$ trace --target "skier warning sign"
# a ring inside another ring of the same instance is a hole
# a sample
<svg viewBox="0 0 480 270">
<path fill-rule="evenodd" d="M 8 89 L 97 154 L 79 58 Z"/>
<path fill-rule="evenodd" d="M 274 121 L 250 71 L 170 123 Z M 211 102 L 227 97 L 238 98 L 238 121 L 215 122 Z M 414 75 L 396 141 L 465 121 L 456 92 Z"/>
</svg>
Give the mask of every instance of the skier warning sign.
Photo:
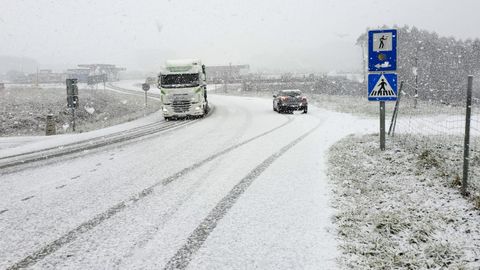
<svg viewBox="0 0 480 270">
<path fill-rule="evenodd" d="M 381 74 L 369 74 L 368 79 L 368 101 L 397 101 L 397 74 L 392 73 L 388 74 L 383 73 Z"/>
<path fill-rule="evenodd" d="M 394 71 L 397 69 L 397 33 L 396 29 L 391 29 L 389 30 L 372 30 L 368 32 L 368 70 L 373 72 Z"/>
</svg>

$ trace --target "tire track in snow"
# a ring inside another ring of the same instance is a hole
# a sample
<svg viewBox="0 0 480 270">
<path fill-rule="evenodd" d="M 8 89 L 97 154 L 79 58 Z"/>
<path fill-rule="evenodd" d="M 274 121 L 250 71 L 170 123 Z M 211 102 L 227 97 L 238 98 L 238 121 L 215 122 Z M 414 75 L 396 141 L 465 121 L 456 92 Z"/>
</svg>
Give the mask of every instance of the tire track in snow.
<svg viewBox="0 0 480 270">
<path fill-rule="evenodd" d="M 196 228 L 187 239 L 185 244 L 177 251 L 173 257 L 169 260 L 164 268 L 166 270 L 181 269 L 185 269 L 188 265 L 196 252 L 197 252 L 220 221 L 233 206 L 239 198 L 248 188 L 253 182 L 257 178 L 274 162 L 288 151 L 321 126 L 321 122 L 313 128 L 294 140 L 266 159 L 255 168 L 237 184 L 233 187 L 227 195 L 220 200 L 220 201 L 200 224 Z"/>
<path fill-rule="evenodd" d="M 177 200 L 177 203 L 172 207 L 168 208 L 166 212 L 159 217 L 160 222 L 155 224 L 151 229 L 145 231 L 143 235 L 137 238 L 135 242 L 131 244 L 131 249 L 123 256 L 122 260 L 123 260 L 134 255 L 133 250 L 136 249 L 142 248 L 152 239 L 153 235 L 157 233 L 160 228 L 164 226 L 165 222 L 169 220 L 187 200 L 191 197 L 193 192 L 197 188 L 209 178 L 210 173 L 214 170 L 216 166 L 212 166 L 210 170 L 209 170 L 196 181 L 193 186 L 189 187 L 187 190 L 183 190 L 181 198 Z M 251 124 L 253 116 L 252 112 L 244 107 L 241 107 L 242 113 L 245 117 L 244 124 L 238 127 L 234 133 L 235 137 L 231 139 L 237 143 L 240 137 L 245 133 L 249 124 Z M 228 120 L 230 112 L 227 111 L 220 113 L 221 116 L 227 118 Z M 222 159 L 216 159 L 213 164 L 218 164 Z M 228 147 L 227 143 L 223 143 L 222 147 Z M 118 264 L 120 264 L 121 260 L 117 260 Z M 284 116 L 288 121 L 289 117 Z M 223 125 L 225 123 L 222 121 Z"/>
<path fill-rule="evenodd" d="M 190 166 L 185 168 L 174 174 L 166 178 L 159 180 L 152 185 L 135 194 L 127 199 L 116 204 L 105 211 L 95 216 L 91 219 L 81 224 L 75 228 L 67 232 L 55 240 L 38 249 L 29 255 L 7 268 L 7 270 L 10 270 L 26 268 L 33 265 L 39 261 L 52 254 L 64 246 L 76 240 L 79 235 L 86 233 L 131 205 L 153 193 L 154 189 L 160 186 L 165 186 L 171 183 L 177 179 L 190 172 L 219 157 L 224 155 L 240 147 L 267 135 L 291 123 L 295 118 L 288 117 L 286 122 L 251 138 L 220 151 Z"/>
<path fill-rule="evenodd" d="M 169 124 L 162 122 L 147 125 L 136 128 L 130 130 L 113 133 L 108 135 L 110 137 L 101 136 L 81 141 L 43 149 L 42 150 L 34 151 L 2 157 L 0 159 L 0 169 L 8 168 L 48 159 L 54 158 L 70 154 L 102 147 L 108 145 L 135 139 L 141 136 L 145 136 L 161 132 L 169 131 L 179 127 L 195 122 L 181 122 Z"/>
<path fill-rule="evenodd" d="M 43 149 L 4 157 L 0 157 L 0 174 L 6 174 L 15 172 L 26 168 L 31 163 L 48 160 L 54 158 L 81 152 L 128 141 L 135 141 L 142 137 L 146 137 L 154 134 L 168 132 L 186 126 L 191 125 L 199 121 L 201 119 L 192 119 L 192 120 L 169 122 L 158 122 L 149 124 L 126 130 L 113 133 L 106 136 L 101 136 L 81 141 Z M 216 107 L 212 106 L 210 111 L 206 117 L 208 117 L 214 112 Z M 11 169 L 8 171 L 1 171 L 5 169 Z"/>
</svg>

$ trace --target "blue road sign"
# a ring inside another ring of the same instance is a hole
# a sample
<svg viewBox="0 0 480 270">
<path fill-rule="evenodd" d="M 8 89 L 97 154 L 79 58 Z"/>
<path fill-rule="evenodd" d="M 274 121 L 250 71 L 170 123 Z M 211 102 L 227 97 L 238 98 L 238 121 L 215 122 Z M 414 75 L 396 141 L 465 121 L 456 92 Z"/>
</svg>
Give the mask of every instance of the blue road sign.
<svg viewBox="0 0 480 270">
<path fill-rule="evenodd" d="M 368 32 L 368 46 L 369 50 L 368 57 L 369 57 L 368 64 L 368 71 L 375 71 L 379 72 L 384 71 L 395 71 L 397 68 L 397 30 L 392 29 L 390 30 L 373 30 Z"/>
<path fill-rule="evenodd" d="M 383 73 L 379 74 L 368 74 L 368 101 L 396 101 L 398 95 L 397 78 L 397 74 L 393 73 Z"/>
</svg>

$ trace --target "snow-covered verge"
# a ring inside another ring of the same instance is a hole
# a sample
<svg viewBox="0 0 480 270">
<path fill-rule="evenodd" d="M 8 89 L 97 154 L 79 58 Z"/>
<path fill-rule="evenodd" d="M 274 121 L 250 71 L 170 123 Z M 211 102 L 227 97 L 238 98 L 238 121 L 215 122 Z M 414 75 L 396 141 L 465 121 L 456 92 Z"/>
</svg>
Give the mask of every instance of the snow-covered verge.
<svg viewBox="0 0 480 270">
<path fill-rule="evenodd" d="M 10 86 L 6 89 L 0 91 L 0 125 L 0 136 L 20 136 L 45 135 L 46 117 L 48 113 L 52 113 L 55 119 L 57 135 L 71 131 L 70 125 L 71 115 L 69 111 L 66 107 L 66 90 L 61 88 L 38 88 L 15 86 Z M 124 95 L 102 90 L 93 90 L 86 88 L 80 88 L 79 93 L 80 106 L 76 113 L 76 128 L 77 132 L 84 132 L 114 125 L 136 119 L 144 115 L 144 100 L 142 96 Z M 148 109 L 148 114 L 159 109 L 159 105 L 152 100 Z"/>
<path fill-rule="evenodd" d="M 338 233 L 342 255 L 338 260 L 343 269 L 428 269 L 480 269 L 480 213 L 478 201 L 462 198 L 457 185 L 459 180 L 451 164 L 458 157 L 448 144 L 438 147 L 421 148 L 421 143 L 412 148 L 400 140 L 388 141 L 388 149 L 382 152 L 378 149 L 378 134 L 361 136 L 352 135 L 340 141 L 329 149 L 329 177 L 333 183 L 334 195 L 333 205 L 337 210 L 334 220 Z M 478 162 L 474 161 L 472 166 L 478 168 Z M 478 175 L 473 175 L 472 179 L 478 179 Z"/>
</svg>

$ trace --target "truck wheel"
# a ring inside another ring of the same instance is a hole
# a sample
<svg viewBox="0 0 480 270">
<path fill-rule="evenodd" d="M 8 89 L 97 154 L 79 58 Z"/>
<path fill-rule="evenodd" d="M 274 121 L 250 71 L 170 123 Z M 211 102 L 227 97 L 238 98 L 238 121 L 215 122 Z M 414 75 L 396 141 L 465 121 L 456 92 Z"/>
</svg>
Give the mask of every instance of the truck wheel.
<svg viewBox="0 0 480 270">
<path fill-rule="evenodd" d="M 172 117 L 164 117 L 164 120 L 167 121 L 171 121 L 172 119 Z"/>
</svg>

